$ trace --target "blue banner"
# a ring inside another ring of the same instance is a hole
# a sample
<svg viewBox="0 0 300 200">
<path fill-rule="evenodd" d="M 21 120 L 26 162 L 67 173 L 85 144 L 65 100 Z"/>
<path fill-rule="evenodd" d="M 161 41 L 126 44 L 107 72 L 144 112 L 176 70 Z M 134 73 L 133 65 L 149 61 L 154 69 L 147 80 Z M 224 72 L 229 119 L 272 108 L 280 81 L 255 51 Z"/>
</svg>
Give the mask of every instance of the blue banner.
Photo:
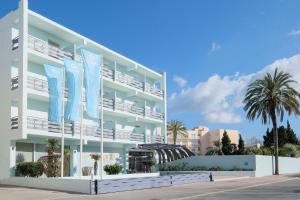
<svg viewBox="0 0 300 200">
<path fill-rule="evenodd" d="M 102 57 L 98 54 L 96 54 L 84 49 L 81 49 L 81 51 L 84 67 L 84 76 L 85 74 L 84 82 L 85 86 L 86 102 L 86 111 L 88 115 L 89 116 L 93 118 L 98 119 L 99 117 L 99 110 L 100 78 L 100 66 Z"/>
<path fill-rule="evenodd" d="M 59 67 L 57 67 L 45 64 L 44 67 L 46 75 L 48 80 L 48 84 L 49 96 L 50 100 L 49 105 L 48 120 L 54 122 L 61 123 L 62 119 L 62 110 L 64 82 L 64 77 L 63 68 Z"/>
<path fill-rule="evenodd" d="M 78 122 L 80 118 L 81 97 L 81 93 L 82 69 L 82 64 L 78 62 L 68 59 L 64 59 L 65 67 L 66 71 L 66 75 L 68 92 L 68 96 L 67 103 L 65 111 L 65 120 L 76 122 Z"/>
</svg>

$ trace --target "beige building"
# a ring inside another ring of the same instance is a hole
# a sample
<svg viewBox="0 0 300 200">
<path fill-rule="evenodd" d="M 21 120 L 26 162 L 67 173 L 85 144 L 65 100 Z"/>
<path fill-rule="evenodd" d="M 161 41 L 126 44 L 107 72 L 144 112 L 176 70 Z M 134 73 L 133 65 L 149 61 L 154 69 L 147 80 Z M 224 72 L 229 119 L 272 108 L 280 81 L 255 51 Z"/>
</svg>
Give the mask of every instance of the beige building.
<svg viewBox="0 0 300 200">
<path fill-rule="evenodd" d="M 210 131 L 208 127 L 202 126 L 197 126 L 199 127 L 195 127 L 191 130 L 188 130 L 188 137 L 183 137 L 185 136 L 178 135 L 177 140 L 177 144 L 184 145 L 187 147 L 196 154 L 199 155 L 204 155 L 209 147 L 214 147 L 214 142 L 219 141 L 222 139 L 224 131 L 225 131 L 224 129 L 211 130 Z M 228 135 L 232 143 L 237 144 L 238 144 L 239 136 L 239 131 L 235 130 L 225 129 Z M 173 143 L 173 138 L 170 134 L 168 137 L 168 143 Z"/>
</svg>

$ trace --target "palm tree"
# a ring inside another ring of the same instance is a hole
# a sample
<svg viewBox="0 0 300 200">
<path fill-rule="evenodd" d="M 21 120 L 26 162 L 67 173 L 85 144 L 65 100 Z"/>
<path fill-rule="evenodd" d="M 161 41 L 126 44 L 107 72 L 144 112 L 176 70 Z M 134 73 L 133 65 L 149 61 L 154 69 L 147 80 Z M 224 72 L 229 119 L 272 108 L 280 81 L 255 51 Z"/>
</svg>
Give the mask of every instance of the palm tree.
<svg viewBox="0 0 300 200">
<path fill-rule="evenodd" d="M 244 100 L 244 109 L 247 113 L 247 118 L 251 121 L 257 118 L 261 118 L 263 124 L 265 124 L 272 120 L 273 130 L 274 147 L 275 163 L 275 175 L 279 175 L 278 160 L 278 143 L 277 120 L 277 115 L 282 123 L 285 111 L 289 115 L 293 113 L 297 115 L 300 114 L 299 106 L 299 102 L 298 102 L 300 95 L 291 85 L 296 83 L 296 81 L 292 79 L 292 75 L 289 74 L 282 71 L 279 72 L 276 67 L 274 74 L 267 73 L 264 77 L 253 82 L 248 86 L 246 94 Z"/>
<path fill-rule="evenodd" d="M 59 145 L 58 140 L 54 139 L 47 139 L 46 142 L 46 144 L 48 155 L 53 155 L 55 152 L 56 151 L 59 149 Z"/>
<path fill-rule="evenodd" d="M 175 145 L 176 143 L 177 137 L 179 134 L 185 137 L 189 136 L 188 135 L 187 129 L 186 128 L 183 123 L 183 122 L 178 121 L 176 120 L 172 120 L 170 123 L 169 121 L 167 127 L 168 135 L 172 135 L 173 137 L 173 141 Z"/>
</svg>

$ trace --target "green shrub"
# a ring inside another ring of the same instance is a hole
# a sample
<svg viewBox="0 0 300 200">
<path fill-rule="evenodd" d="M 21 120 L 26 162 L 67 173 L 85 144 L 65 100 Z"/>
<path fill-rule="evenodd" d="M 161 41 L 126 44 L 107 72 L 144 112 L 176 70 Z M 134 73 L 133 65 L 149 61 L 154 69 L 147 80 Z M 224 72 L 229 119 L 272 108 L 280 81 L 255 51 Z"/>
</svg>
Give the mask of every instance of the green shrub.
<svg viewBox="0 0 300 200">
<path fill-rule="evenodd" d="M 106 165 L 104 166 L 104 170 L 107 174 L 111 175 L 118 174 L 122 171 L 122 166 L 120 164 L 116 163 L 117 164 L 110 165 Z"/>
<path fill-rule="evenodd" d="M 218 167 L 213 167 L 209 168 L 209 171 L 225 171 L 222 167 L 216 166 Z"/>
<path fill-rule="evenodd" d="M 34 177 L 37 177 L 42 175 L 43 173 L 43 167 L 41 163 L 39 162 L 23 162 L 18 164 L 17 163 L 16 170 L 16 176 Z"/>
<path fill-rule="evenodd" d="M 290 144 L 286 144 L 281 148 L 279 150 L 279 154 L 280 156 L 291 157 L 299 157 L 300 155 L 299 147 L 298 145 Z"/>
<path fill-rule="evenodd" d="M 236 166 L 229 170 L 225 170 L 224 168 L 218 166 L 207 168 L 209 167 L 199 166 L 188 167 L 184 164 L 185 165 L 176 165 L 172 166 L 168 165 L 163 164 L 165 165 L 159 165 L 159 171 L 254 171 L 251 169 L 245 169 L 239 168 Z"/>
</svg>

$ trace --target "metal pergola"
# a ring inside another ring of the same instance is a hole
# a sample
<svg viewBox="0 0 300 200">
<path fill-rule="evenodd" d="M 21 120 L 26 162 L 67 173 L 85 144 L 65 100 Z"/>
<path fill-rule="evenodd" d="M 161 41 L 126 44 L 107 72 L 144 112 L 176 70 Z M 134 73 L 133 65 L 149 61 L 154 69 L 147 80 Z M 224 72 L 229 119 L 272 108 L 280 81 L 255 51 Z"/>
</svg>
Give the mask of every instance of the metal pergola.
<svg viewBox="0 0 300 200">
<path fill-rule="evenodd" d="M 171 144 L 167 144 L 155 143 L 153 144 L 141 144 L 139 145 L 135 148 L 130 149 L 129 152 L 130 157 L 139 157 L 139 154 L 143 152 L 155 152 L 158 156 L 157 163 L 160 164 L 166 163 L 172 161 L 179 159 L 194 156 L 196 155 L 185 146 Z"/>
</svg>

